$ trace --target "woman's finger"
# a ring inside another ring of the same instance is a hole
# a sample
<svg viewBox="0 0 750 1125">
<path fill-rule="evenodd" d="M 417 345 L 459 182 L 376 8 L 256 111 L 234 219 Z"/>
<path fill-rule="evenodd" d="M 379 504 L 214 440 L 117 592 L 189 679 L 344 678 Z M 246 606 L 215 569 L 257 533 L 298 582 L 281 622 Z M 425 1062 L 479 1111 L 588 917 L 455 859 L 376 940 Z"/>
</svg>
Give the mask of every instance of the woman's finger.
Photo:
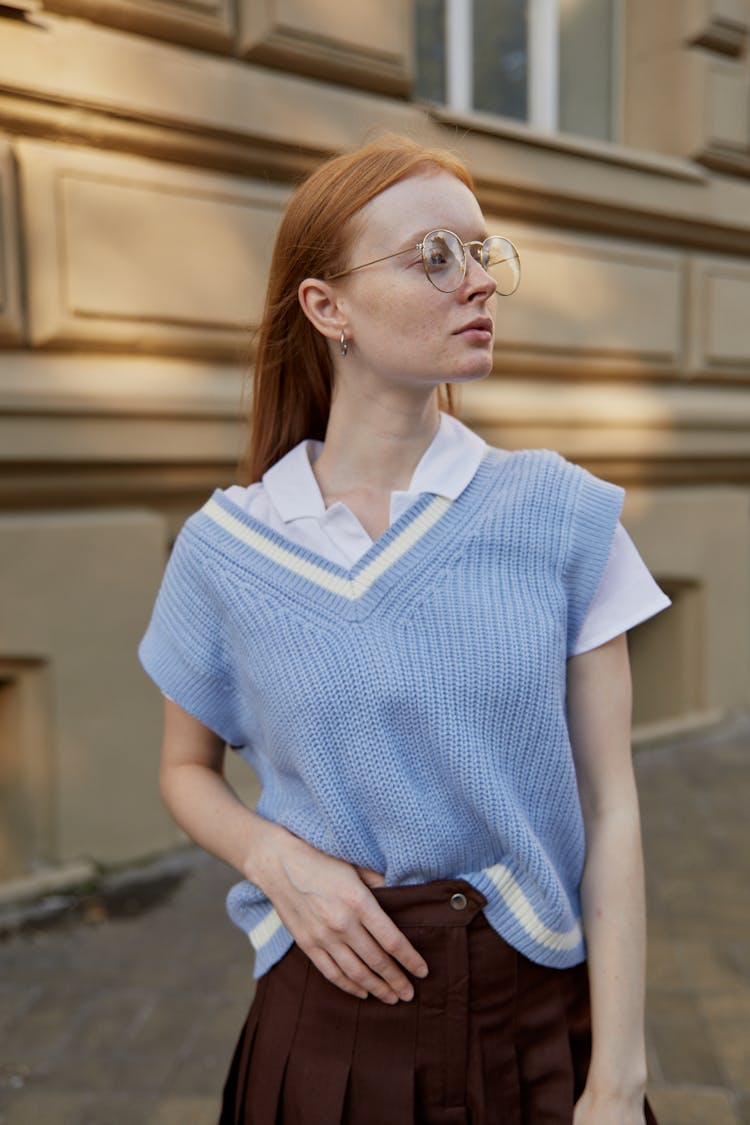
<svg viewBox="0 0 750 1125">
<path fill-rule="evenodd" d="M 354 983 L 342 970 L 328 953 L 324 949 L 312 948 L 306 953 L 315 966 L 327 980 L 344 991 L 360 999 L 366 999 L 369 994 L 368 990 Z"/>
<path fill-rule="evenodd" d="M 361 923 L 369 932 L 377 945 L 387 954 L 415 976 L 422 978 L 428 975 L 428 966 L 422 957 L 403 933 L 381 907 L 373 895 L 371 902 L 367 903 L 360 916 Z"/>
<path fill-rule="evenodd" d="M 397 963 L 371 936 L 368 931 L 362 928 L 359 936 L 351 940 L 350 947 L 357 958 L 365 967 L 368 973 L 367 981 L 360 975 L 352 978 L 383 1000 L 381 993 L 385 987 L 386 993 L 404 1001 L 412 1000 L 414 993 L 413 986 Z M 371 979 L 377 981 L 377 989 L 372 986 Z"/>
<path fill-rule="evenodd" d="M 330 951 L 330 955 L 344 974 L 348 981 L 357 987 L 362 988 L 369 994 L 390 1005 L 397 1003 L 401 999 L 410 999 L 413 994 L 413 990 L 404 977 L 409 993 L 395 990 L 388 985 L 382 975 L 373 971 L 365 961 L 347 944 L 342 944 Z"/>
</svg>

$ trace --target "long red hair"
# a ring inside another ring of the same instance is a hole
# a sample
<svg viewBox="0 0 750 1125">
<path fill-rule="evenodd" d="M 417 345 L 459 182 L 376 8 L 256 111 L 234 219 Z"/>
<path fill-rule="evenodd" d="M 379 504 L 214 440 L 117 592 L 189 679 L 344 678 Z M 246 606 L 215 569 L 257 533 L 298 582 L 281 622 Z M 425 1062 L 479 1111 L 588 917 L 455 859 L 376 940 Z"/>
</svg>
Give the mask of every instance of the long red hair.
<svg viewBox="0 0 750 1125">
<path fill-rule="evenodd" d="M 298 186 L 287 207 L 278 232 L 271 261 L 264 312 L 257 336 L 253 378 L 253 407 L 247 447 L 238 471 L 244 483 L 256 482 L 270 466 L 304 438 L 324 439 L 333 391 L 333 369 L 327 341 L 316 331 L 300 307 L 297 294 L 300 283 L 307 277 L 325 277 L 346 268 L 346 256 L 352 231 L 351 220 L 368 201 L 396 182 L 429 169 L 449 172 L 474 191 L 473 179 L 463 162 L 448 151 L 425 147 L 403 136 L 387 135 L 361 147 L 328 160 Z M 441 387 L 441 407 L 453 410 L 450 385 Z"/>
</svg>

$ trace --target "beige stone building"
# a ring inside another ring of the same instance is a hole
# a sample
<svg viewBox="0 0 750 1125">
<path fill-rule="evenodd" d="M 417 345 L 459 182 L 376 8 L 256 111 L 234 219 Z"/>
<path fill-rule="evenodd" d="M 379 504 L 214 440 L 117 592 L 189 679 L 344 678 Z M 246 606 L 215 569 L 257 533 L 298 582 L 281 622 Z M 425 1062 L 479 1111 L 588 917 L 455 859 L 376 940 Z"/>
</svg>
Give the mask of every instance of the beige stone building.
<svg viewBox="0 0 750 1125">
<path fill-rule="evenodd" d="M 500 306 L 494 374 L 463 392 L 462 417 L 495 445 L 551 447 L 628 489 L 623 520 L 674 607 L 630 633 L 635 685 L 635 744 L 750 708 L 750 0 L 251 0 L 4 0 L 0 5 L 0 769 L 3 783 L 1 880 L 55 879 L 155 853 L 179 838 L 160 807 L 156 785 L 161 702 L 135 657 L 174 533 L 215 486 L 231 483 L 242 444 L 243 383 L 277 219 L 295 179 L 329 155 L 384 127 L 457 150 L 469 162 L 490 227 L 510 236 L 520 248 L 524 277 L 518 293 Z"/>
</svg>

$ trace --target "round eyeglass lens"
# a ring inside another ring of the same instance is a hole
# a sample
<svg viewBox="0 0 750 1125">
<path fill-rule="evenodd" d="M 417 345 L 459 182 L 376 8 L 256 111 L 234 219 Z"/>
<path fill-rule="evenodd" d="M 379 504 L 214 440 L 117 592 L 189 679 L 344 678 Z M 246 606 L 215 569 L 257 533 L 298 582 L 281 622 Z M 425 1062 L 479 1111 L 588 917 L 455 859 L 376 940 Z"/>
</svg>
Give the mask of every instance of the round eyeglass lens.
<svg viewBox="0 0 750 1125">
<path fill-rule="evenodd" d="M 426 236 L 422 244 L 422 259 L 426 275 L 435 287 L 444 292 L 452 292 L 460 287 L 464 275 L 464 254 L 463 247 L 456 235 L 449 231 L 437 230 Z"/>
<path fill-rule="evenodd" d="M 464 278 L 464 248 L 456 234 L 446 230 L 436 230 L 426 236 L 422 244 L 422 257 L 425 273 L 434 286 L 444 292 L 452 292 L 459 288 Z M 474 242 L 467 244 L 471 254 L 496 281 L 498 294 L 510 295 L 517 289 L 520 279 L 520 264 L 517 250 L 511 241 L 500 236 L 490 236 L 484 243 Z"/>
<path fill-rule="evenodd" d="M 497 281 L 497 292 L 502 295 L 511 295 L 516 289 L 520 281 L 520 263 L 517 250 L 511 241 L 499 236 L 492 236 L 483 243 L 481 261 L 483 268 Z"/>
</svg>

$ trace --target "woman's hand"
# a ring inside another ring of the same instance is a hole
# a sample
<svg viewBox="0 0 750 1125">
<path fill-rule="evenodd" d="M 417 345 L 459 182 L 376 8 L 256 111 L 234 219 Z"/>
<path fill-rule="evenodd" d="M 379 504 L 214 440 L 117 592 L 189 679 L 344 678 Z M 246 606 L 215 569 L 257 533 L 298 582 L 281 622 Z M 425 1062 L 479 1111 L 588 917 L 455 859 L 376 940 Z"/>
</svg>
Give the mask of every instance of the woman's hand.
<svg viewBox="0 0 750 1125">
<path fill-rule="evenodd" d="M 369 888 L 385 884 L 379 873 L 355 866 L 319 850 L 280 826 L 269 824 L 262 854 L 255 854 L 248 877 L 265 892 L 296 942 L 325 977 L 344 991 L 360 998 L 370 994 L 389 1004 L 413 998 L 413 988 L 401 966 L 418 977 L 427 976 L 427 964 L 382 908 Z"/>
<path fill-rule="evenodd" d="M 401 966 L 418 977 L 426 975 L 428 966 L 382 908 L 369 888 L 385 883 L 381 874 L 354 866 L 314 848 L 290 832 L 244 807 L 223 776 L 225 748 L 222 740 L 172 700 L 166 699 L 160 777 L 162 798 L 175 820 L 198 844 L 238 870 L 266 893 L 289 932 L 325 977 L 345 991 L 364 999 L 369 993 L 390 1004 L 413 996 L 413 989 Z"/>
<path fill-rule="evenodd" d="M 645 1125 L 644 1106 L 644 1096 L 642 1091 L 629 1096 L 622 1094 L 602 1092 L 597 1093 L 586 1088 L 575 1107 L 572 1125 Z"/>
</svg>

